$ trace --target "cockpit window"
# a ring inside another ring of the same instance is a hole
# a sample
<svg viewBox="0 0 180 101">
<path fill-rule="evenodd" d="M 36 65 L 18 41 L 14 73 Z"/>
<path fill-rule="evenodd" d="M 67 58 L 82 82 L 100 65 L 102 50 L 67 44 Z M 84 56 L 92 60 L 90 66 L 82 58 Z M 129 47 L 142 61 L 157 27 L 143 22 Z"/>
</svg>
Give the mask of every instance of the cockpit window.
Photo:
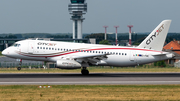
<svg viewBox="0 0 180 101">
<path fill-rule="evenodd" d="M 15 47 L 20 47 L 20 44 L 16 43 L 11 46 Z"/>
</svg>

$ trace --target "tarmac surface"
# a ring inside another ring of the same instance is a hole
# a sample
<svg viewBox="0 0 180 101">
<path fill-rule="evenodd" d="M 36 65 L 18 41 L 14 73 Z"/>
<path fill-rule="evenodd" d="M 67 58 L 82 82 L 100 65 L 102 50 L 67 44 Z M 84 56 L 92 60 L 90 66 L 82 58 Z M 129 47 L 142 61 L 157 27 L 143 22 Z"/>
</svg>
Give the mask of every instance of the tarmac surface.
<svg viewBox="0 0 180 101">
<path fill-rule="evenodd" d="M 129 84 L 127 85 L 150 84 L 180 84 L 180 73 L 92 73 L 89 75 L 82 75 L 79 73 L 20 73 L 22 74 L 16 73 L 8 73 L 10 74 L 1 73 L 0 76 L 0 85 L 80 85 L 97 84 L 101 84 L 124 85 Z"/>
</svg>

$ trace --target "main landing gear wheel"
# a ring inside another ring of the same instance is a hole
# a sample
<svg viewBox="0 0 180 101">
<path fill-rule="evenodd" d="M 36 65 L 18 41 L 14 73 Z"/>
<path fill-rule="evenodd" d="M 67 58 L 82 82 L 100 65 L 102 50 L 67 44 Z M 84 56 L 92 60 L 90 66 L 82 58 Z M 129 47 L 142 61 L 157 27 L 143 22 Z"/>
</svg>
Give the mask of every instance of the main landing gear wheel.
<svg viewBox="0 0 180 101">
<path fill-rule="evenodd" d="M 17 67 L 17 71 L 18 69 L 20 72 L 21 68 L 22 67 Z"/>
<path fill-rule="evenodd" d="M 82 67 L 84 68 L 81 70 L 82 75 L 88 75 L 89 73 L 89 72 L 86 67 Z"/>
</svg>

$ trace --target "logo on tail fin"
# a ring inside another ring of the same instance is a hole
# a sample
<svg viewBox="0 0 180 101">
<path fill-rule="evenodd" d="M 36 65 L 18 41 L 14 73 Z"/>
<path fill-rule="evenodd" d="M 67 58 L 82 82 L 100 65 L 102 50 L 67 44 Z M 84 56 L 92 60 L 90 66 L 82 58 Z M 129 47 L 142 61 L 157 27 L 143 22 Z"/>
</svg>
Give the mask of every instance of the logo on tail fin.
<svg viewBox="0 0 180 101">
<path fill-rule="evenodd" d="M 162 33 L 162 31 L 164 28 L 164 24 L 154 33 L 155 34 L 151 36 L 146 42 L 147 45 L 149 45 L 153 39 L 157 37 L 158 36 L 161 31 Z"/>
</svg>

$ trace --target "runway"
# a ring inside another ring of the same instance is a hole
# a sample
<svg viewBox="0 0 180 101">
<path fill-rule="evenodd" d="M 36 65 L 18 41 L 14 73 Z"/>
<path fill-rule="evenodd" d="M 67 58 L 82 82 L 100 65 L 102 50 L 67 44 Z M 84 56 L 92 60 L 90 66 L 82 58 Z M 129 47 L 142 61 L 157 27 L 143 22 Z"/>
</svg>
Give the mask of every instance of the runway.
<svg viewBox="0 0 180 101">
<path fill-rule="evenodd" d="M 122 85 L 129 84 L 127 85 L 142 84 L 180 84 L 180 73 L 92 73 L 89 75 L 84 76 L 79 73 L 38 73 L 34 73 L 26 74 L 28 73 L 22 74 L 9 74 L 5 73 L 7 74 L 0 74 L 0 85 L 77 85 L 98 84 L 110 84 L 115 85 L 119 84 Z"/>
</svg>

